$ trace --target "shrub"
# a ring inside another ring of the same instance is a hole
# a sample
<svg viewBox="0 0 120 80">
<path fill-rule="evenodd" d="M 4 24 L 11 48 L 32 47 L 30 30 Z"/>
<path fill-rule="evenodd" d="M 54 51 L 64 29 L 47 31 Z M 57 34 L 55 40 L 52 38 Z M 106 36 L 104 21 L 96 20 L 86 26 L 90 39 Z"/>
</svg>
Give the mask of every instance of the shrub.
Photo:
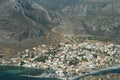
<svg viewBox="0 0 120 80">
<path fill-rule="evenodd" d="M 40 62 L 44 62 L 49 58 L 46 56 L 41 56 L 36 59 L 34 60 Z"/>
</svg>

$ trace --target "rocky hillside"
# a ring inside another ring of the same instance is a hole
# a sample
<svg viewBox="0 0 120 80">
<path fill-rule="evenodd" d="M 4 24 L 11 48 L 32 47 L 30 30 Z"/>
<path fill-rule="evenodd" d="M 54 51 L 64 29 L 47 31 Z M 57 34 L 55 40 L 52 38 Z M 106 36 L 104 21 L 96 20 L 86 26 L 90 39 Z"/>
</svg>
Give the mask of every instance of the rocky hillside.
<svg viewBox="0 0 120 80">
<path fill-rule="evenodd" d="M 48 30 L 49 29 L 53 26 L 53 24 L 50 17 L 49 16 L 49 15 L 45 9 L 43 9 L 45 8 L 36 3 L 32 3 L 31 0 L 1 0 L 0 3 L 0 16 L 1 14 L 0 19 L 0 42 L 7 42 L 20 41 L 26 39 L 28 39 L 36 37 L 40 37 L 40 36 L 45 34 Z"/>
<path fill-rule="evenodd" d="M 47 10 L 41 5 L 36 2 L 34 2 L 31 0 L 0 0 L 0 53 L 4 53 L 2 54 L 6 57 L 13 57 L 17 55 L 16 52 L 23 50 L 27 48 L 32 48 L 34 46 L 38 46 L 40 44 L 56 44 L 57 42 L 61 42 L 66 41 L 66 37 L 65 39 L 64 36 L 59 33 L 52 30 L 56 24 L 52 21 L 50 16 Z"/>
<path fill-rule="evenodd" d="M 103 36 L 110 36 L 116 35 L 120 37 L 119 35 L 117 35 L 120 30 L 119 31 L 120 23 L 120 1 L 118 0 L 53 0 L 34 0 L 36 1 L 40 4 L 46 8 L 50 15 L 53 21 L 55 21 L 60 24 L 57 26 L 58 30 L 59 31 L 69 35 L 82 34 L 87 34 Z M 117 30 L 118 31 L 114 33 L 115 30 Z"/>
<path fill-rule="evenodd" d="M 13 44 L 12 47 L 14 47 L 13 51 L 18 49 L 18 50 L 25 47 L 26 48 L 25 46 L 30 47 L 37 45 L 40 43 L 55 43 L 61 41 L 66 41 L 66 38 L 62 35 L 72 36 L 81 35 L 86 36 L 84 35 L 89 35 L 96 39 L 96 36 L 101 39 L 106 38 L 110 38 L 110 40 L 113 40 L 120 41 L 120 1 L 118 0 L 0 0 L 0 49 L 2 50 L 3 45 L 4 46 L 10 48 L 11 48 L 11 43 Z M 8 45 L 9 42 L 9 47 Z"/>
<path fill-rule="evenodd" d="M 53 30 L 55 30 L 61 33 L 65 34 L 69 36 L 78 35 L 89 35 L 111 37 L 115 37 L 119 39 L 120 35 L 119 36 L 120 30 L 120 1 L 118 0 L 72 0 L 1 0 L 0 3 L 0 42 L 15 42 L 21 41 L 25 39 L 29 39 L 43 36 L 47 36 L 46 35 L 52 28 L 56 28 Z"/>
</svg>

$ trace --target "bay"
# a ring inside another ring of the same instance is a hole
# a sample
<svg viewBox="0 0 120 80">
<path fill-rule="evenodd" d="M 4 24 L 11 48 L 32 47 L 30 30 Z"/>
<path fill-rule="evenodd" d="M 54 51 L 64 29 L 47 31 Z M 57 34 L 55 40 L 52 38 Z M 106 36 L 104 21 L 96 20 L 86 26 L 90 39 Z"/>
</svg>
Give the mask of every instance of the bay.
<svg viewBox="0 0 120 80">
<path fill-rule="evenodd" d="M 37 78 L 33 77 L 23 76 L 21 75 L 25 75 L 36 76 L 41 74 L 45 71 L 44 70 L 31 68 L 18 67 L 8 66 L 7 66 L 0 66 L 0 80 L 58 80 L 60 79 L 52 78 Z"/>
<path fill-rule="evenodd" d="M 38 78 L 25 76 L 21 76 L 21 75 L 25 75 L 36 76 L 41 74 L 45 71 L 44 70 L 32 68 L 19 67 L 7 66 L 0 66 L 0 80 L 58 80 L 60 79 L 52 78 Z M 74 78 L 74 80 L 80 80 L 80 78 L 87 76 L 91 76 L 89 75 L 93 76 L 104 75 L 111 73 L 116 73 L 120 74 L 120 68 L 111 68 L 113 69 L 109 69 L 100 71 L 93 73 L 80 77 Z"/>
</svg>

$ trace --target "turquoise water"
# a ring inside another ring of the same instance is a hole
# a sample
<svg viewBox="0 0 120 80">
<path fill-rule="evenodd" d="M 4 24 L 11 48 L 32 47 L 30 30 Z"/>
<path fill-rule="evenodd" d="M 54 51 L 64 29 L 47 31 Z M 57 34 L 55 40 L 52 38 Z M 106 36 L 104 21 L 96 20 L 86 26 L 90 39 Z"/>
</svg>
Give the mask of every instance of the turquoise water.
<svg viewBox="0 0 120 80">
<path fill-rule="evenodd" d="M 39 69 L 28 68 L 18 67 L 3 66 L 0 66 L 0 80 L 58 80 L 60 79 L 52 78 L 38 78 L 30 77 L 20 76 L 23 75 L 28 75 L 35 76 L 39 75 L 44 72 L 43 70 Z M 105 75 L 111 73 L 116 73 L 120 74 L 120 68 L 114 68 L 116 69 L 111 69 L 102 71 L 95 73 L 87 75 L 85 76 L 94 75 L 92 76 L 101 75 Z M 73 80 L 80 80 L 81 77 L 77 78 Z"/>
<path fill-rule="evenodd" d="M 59 79 L 51 78 L 36 78 L 30 77 L 20 76 L 23 75 L 28 75 L 35 76 L 39 75 L 44 72 L 43 70 L 30 68 L 17 67 L 5 66 L 0 66 L 0 80 L 57 80 Z"/>
</svg>

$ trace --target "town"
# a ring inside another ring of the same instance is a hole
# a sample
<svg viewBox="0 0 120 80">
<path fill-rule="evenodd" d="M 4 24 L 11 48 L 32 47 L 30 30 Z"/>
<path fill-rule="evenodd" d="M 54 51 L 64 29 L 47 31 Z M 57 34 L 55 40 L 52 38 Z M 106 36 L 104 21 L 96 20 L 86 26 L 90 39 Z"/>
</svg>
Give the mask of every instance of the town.
<svg viewBox="0 0 120 80">
<path fill-rule="evenodd" d="M 44 74 L 44 77 L 74 77 L 80 75 L 82 75 L 93 72 L 93 71 L 97 71 L 102 69 L 112 67 L 120 64 L 120 45 L 111 43 L 106 43 L 98 41 L 94 42 L 86 41 L 83 42 L 78 44 L 72 43 L 74 44 L 67 42 L 69 43 L 60 43 L 56 45 L 58 46 L 47 46 L 43 44 L 44 45 L 40 45 L 37 47 L 33 47 L 33 49 L 32 50 L 28 49 L 24 50 L 26 51 L 18 52 L 18 56 L 17 58 L 13 58 L 8 61 L 6 61 L 3 59 L 1 59 L 1 65 L 7 65 L 12 63 L 13 64 L 17 66 L 27 67 L 38 68 L 44 69 L 48 71 Z"/>
</svg>

